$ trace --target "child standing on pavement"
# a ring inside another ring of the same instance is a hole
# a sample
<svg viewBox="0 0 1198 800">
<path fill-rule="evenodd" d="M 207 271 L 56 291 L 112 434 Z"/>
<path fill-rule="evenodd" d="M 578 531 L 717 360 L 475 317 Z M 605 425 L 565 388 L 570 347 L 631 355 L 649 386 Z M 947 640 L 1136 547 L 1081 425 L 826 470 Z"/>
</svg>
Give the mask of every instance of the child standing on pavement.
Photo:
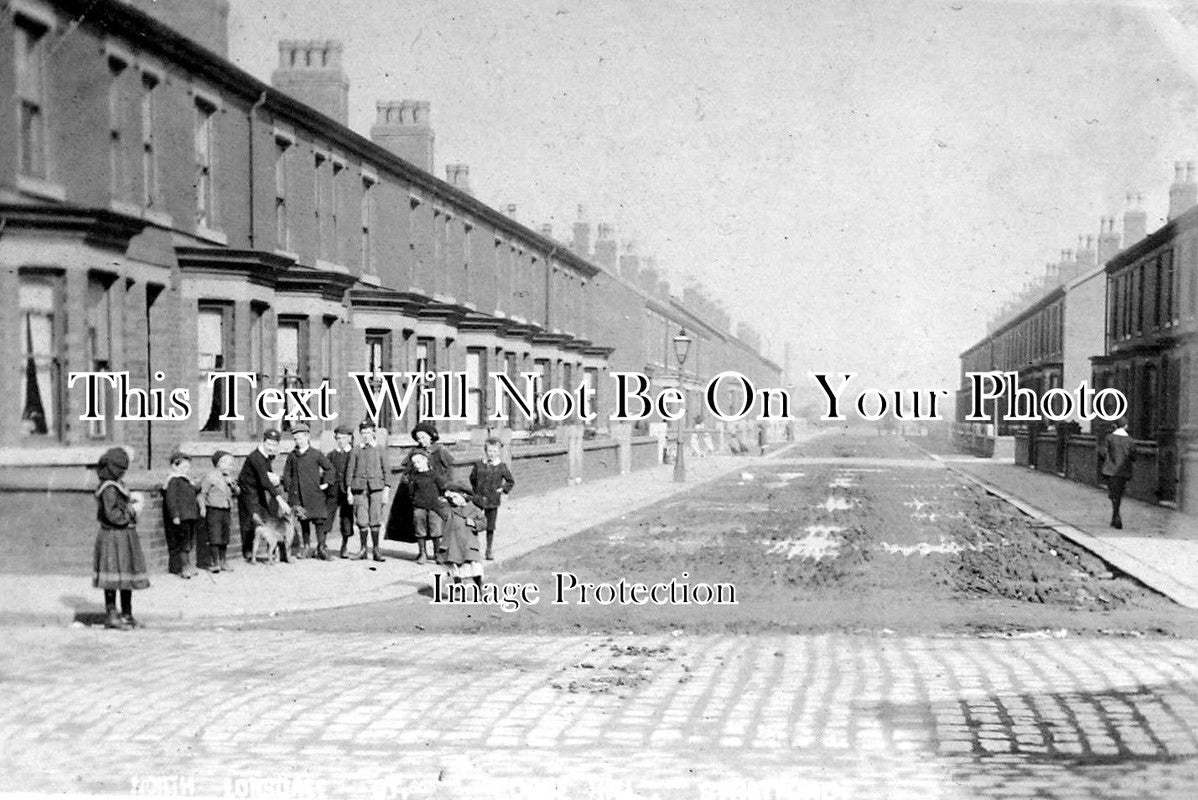
<svg viewBox="0 0 1198 800">
<path fill-rule="evenodd" d="M 171 470 L 163 491 L 163 502 L 170 571 L 188 580 L 197 573 L 192 562 L 192 550 L 194 546 L 196 521 L 200 518 L 197 489 L 190 479 L 190 457 L 177 451 L 170 459 Z"/>
<path fill-rule="evenodd" d="M 125 630 L 140 625 L 132 616 L 132 591 L 150 587 L 144 557 L 136 527 L 136 521 L 145 501 L 139 493 L 129 491 L 122 480 L 131 462 L 130 451 L 115 446 L 101 456 L 97 469 L 100 484 L 95 493 L 99 528 L 95 544 L 93 562 L 93 586 L 104 591 L 106 611 L 105 628 Z M 119 591 L 122 612 L 117 614 L 117 595 Z"/>
<path fill-rule="evenodd" d="M 335 447 L 328 457 L 334 469 L 333 481 L 326 491 L 326 504 L 330 514 L 325 521 L 326 531 L 331 529 L 333 512 L 337 514 L 339 527 L 342 539 L 339 554 L 340 558 L 344 559 L 348 557 L 347 548 L 354 531 L 354 507 L 348 500 L 346 478 L 349 459 L 353 451 L 353 432 L 349 427 L 342 425 L 336 427 L 334 431 Z"/>
<path fill-rule="evenodd" d="M 436 550 L 437 562 L 445 567 L 454 584 L 460 584 L 466 578 L 471 579 L 476 587 L 481 590 L 483 577 L 483 566 L 481 557 L 478 530 L 485 517 L 484 512 L 467 499 L 469 495 L 467 488 L 462 486 L 451 486 L 445 493 L 445 498 L 449 505 L 449 514 Z"/>
<path fill-rule="evenodd" d="M 385 561 L 379 550 L 379 540 L 384 511 L 388 507 L 390 487 L 390 470 L 385 449 L 378 444 L 376 426 L 372 421 L 366 420 L 359 424 L 359 433 L 362 439 L 359 447 L 351 452 L 347 468 L 347 495 L 354 508 L 355 521 L 359 529 L 361 549 L 356 558 L 361 561 L 368 557 L 367 537 L 368 531 L 372 546 L 369 553 L 375 562 Z"/>
<path fill-rule="evenodd" d="M 503 496 L 510 493 L 515 483 L 509 468 L 501 459 L 502 444 L 499 439 L 492 437 L 487 439 L 484 445 L 484 459 L 475 464 L 470 475 L 470 481 L 474 504 L 484 511 L 486 526 L 486 541 L 485 560 L 493 560 L 493 544 L 496 526 L 497 515 Z"/>
<path fill-rule="evenodd" d="M 227 562 L 227 548 L 231 534 L 231 512 L 233 500 L 240 488 L 232 476 L 234 461 L 232 455 L 219 449 L 212 457 L 213 468 L 201 480 L 198 501 L 200 514 L 204 521 L 200 523 L 207 529 L 210 552 L 211 572 L 232 571 Z"/>
<path fill-rule="evenodd" d="M 447 516 L 446 501 L 442 495 L 448 486 L 443 476 L 434 470 L 427 455 L 422 452 L 413 452 L 408 461 L 408 470 L 404 476 L 412 502 L 414 527 L 418 549 L 416 563 L 423 564 L 426 560 L 437 558 L 437 547 L 442 535 L 442 528 Z"/>
</svg>

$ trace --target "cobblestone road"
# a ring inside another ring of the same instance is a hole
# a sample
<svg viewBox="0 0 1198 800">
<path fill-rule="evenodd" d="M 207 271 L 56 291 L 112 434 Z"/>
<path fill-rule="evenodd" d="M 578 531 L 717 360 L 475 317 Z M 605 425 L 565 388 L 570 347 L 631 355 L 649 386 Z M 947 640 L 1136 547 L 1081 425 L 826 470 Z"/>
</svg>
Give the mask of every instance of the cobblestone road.
<svg viewBox="0 0 1198 800">
<path fill-rule="evenodd" d="M 16 629 L 0 647 L 0 791 L 194 794 L 198 796 L 465 797 L 647 797 L 1194 798 L 1198 778 L 1198 642 L 1161 639 L 1040 638 L 1032 639 L 897 638 L 843 635 L 540 637 L 329 634 L 282 631 L 152 631 L 137 633 Z"/>
</svg>

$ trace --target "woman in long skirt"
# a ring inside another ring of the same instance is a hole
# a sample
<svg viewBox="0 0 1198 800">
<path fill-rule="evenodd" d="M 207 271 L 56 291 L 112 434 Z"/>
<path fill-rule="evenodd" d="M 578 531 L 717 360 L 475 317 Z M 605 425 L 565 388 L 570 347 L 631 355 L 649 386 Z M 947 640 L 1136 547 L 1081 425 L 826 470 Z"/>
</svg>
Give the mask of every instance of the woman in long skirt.
<svg viewBox="0 0 1198 800">
<path fill-rule="evenodd" d="M 139 493 L 130 492 L 122 480 L 131 462 L 130 451 L 117 447 L 109 450 L 101 457 L 97 471 L 100 483 L 95 493 L 99 526 L 95 547 L 93 586 L 104 590 L 106 611 L 105 628 L 125 630 L 139 625 L 132 615 L 132 590 L 149 588 L 144 556 L 136 528 L 136 521 L 143 502 Z M 118 615 L 116 601 L 119 592 L 122 612 Z"/>
</svg>

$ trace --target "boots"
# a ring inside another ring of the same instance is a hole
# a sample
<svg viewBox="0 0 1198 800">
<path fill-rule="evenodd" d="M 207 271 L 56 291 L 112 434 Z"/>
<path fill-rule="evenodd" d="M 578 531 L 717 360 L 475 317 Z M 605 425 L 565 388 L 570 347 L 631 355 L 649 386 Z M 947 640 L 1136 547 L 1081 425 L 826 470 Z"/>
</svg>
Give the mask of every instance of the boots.
<svg viewBox="0 0 1198 800">
<path fill-rule="evenodd" d="M 381 554 L 379 550 L 379 540 L 380 532 L 378 528 L 372 528 L 370 532 L 372 544 L 372 557 L 374 562 L 382 562 L 386 560 Z"/>
<path fill-rule="evenodd" d="M 415 563 L 419 564 L 423 564 L 427 561 L 425 548 L 427 539 L 417 539 L 418 554 Z"/>
<path fill-rule="evenodd" d="M 142 626 L 132 615 L 132 590 L 120 590 L 121 612 L 121 621 L 129 628 L 137 628 Z"/>
<path fill-rule="evenodd" d="M 340 548 L 339 555 L 340 559 L 345 559 L 348 557 L 347 552 L 347 548 L 349 540 L 349 537 L 343 535 L 342 540 L 342 544 Z"/>
<path fill-rule="evenodd" d="M 369 556 L 369 552 L 367 546 L 367 539 L 368 533 L 366 529 L 362 529 L 359 533 L 360 543 L 360 547 L 358 553 L 352 558 L 355 560 L 366 560 Z"/>
<path fill-rule="evenodd" d="M 493 553 L 493 547 L 494 531 L 486 531 L 486 541 L 485 560 L 489 561 L 494 560 Z"/>
<path fill-rule="evenodd" d="M 1112 516 L 1110 524 L 1113 528 L 1122 529 L 1123 525 L 1121 520 L 1120 507 L 1121 503 L 1118 501 L 1112 501 Z"/>
<path fill-rule="evenodd" d="M 219 564 L 222 572 L 232 572 L 233 570 L 228 564 L 226 550 L 227 546 L 221 545 L 218 549 Z"/>
<path fill-rule="evenodd" d="M 118 615 L 116 605 L 116 590 L 104 590 L 106 612 L 104 626 L 106 629 L 127 630 L 128 628 L 123 619 Z"/>
</svg>

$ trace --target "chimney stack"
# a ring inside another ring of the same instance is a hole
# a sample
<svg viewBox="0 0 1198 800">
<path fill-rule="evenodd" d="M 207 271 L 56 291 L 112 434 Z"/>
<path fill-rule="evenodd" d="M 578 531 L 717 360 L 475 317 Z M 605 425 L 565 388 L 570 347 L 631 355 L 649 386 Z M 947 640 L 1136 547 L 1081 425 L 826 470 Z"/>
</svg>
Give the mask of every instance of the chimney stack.
<svg viewBox="0 0 1198 800">
<path fill-rule="evenodd" d="M 573 236 L 570 248 L 577 255 L 584 258 L 588 258 L 590 254 L 590 227 L 589 223 L 585 221 L 585 215 L 584 208 L 581 204 L 577 206 L 578 219 L 573 225 Z"/>
<path fill-rule="evenodd" d="M 638 275 L 640 288 L 644 291 L 650 294 L 656 293 L 658 288 L 658 273 L 654 266 L 655 262 L 652 257 L 646 256 L 642 261 L 641 268 Z"/>
<path fill-rule="evenodd" d="M 446 164 L 446 181 L 468 194 L 473 194 L 470 184 L 469 169 L 469 165 L 462 163 Z"/>
<path fill-rule="evenodd" d="M 1194 162 L 1188 162 L 1184 164 L 1176 161 L 1174 183 L 1170 186 L 1168 220 L 1173 220 L 1198 204 L 1198 185 L 1194 181 Z"/>
<path fill-rule="evenodd" d="M 1130 247 L 1145 237 L 1146 233 L 1146 213 L 1142 207 L 1143 199 L 1143 194 L 1128 192 L 1127 197 L 1128 208 L 1124 214 L 1123 230 L 1124 234 L 1124 248 Z"/>
<path fill-rule="evenodd" d="M 634 242 L 629 242 L 625 244 L 625 252 L 619 257 L 619 267 L 620 275 L 626 279 L 639 286 L 640 259 L 636 252 L 636 247 Z"/>
<path fill-rule="evenodd" d="M 612 226 L 605 223 L 600 223 L 597 228 L 597 237 L 594 247 L 594 259 L 597 265 L 610 272 L 614 273 L 617 269 L 617 246 Z"/>
<path fill-rule="evenodd" d="M 376 105 L 376 123 L 371 129 L 371 140 L 426 172 L 433 173 L 434 161 L 434 134 L 430 124 L 430 105 L 427 101 L 409 100 L 379 101 Z"/>
<path fill-rule="evenodd" d="M 1079 236 L 1079 250 L 1077 256 L 1077 274 L 1082 274 L 1087 272 L 1095 266 L 1096 262 L 1096 256 L 1094 248 L 1094 236 L 1090 235 L 1086 235 L 1083 241 L 1083 237 Z"/>
<path fill-rule="evenodd" d="M 348 78 L 342 67 L 342 43 L 336 40 L 284 40 L 279 42 L 279 66 L 272 74 L 272 85 L 344 126 L 348 124 Z"/>
<path fill-rule="evenodd" d="M 1104 265 L 1120 251 L 1120 236 L 1115 230 L 1115 217 L 1103 217 L 1100 222 L 1100 234 L 1098 238 L 1097 264 Z"/>
</svg>

